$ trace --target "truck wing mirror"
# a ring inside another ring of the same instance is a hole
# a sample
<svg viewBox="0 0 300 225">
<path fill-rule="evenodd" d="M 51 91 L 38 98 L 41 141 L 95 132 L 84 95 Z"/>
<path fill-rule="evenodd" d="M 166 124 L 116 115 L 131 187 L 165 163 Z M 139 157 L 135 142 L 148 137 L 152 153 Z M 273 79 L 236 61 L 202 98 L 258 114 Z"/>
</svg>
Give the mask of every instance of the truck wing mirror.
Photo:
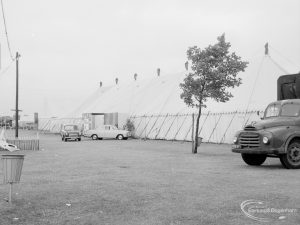
<svg viewBox="0 0 300 225">
<path fill-rule="evenodd" d="M 264 115 L 260 113 L 262 112 L 261 111 L 257 111 L 257 114 L 260 118 L 262 121 L 264 119 Z"/>
</svg>

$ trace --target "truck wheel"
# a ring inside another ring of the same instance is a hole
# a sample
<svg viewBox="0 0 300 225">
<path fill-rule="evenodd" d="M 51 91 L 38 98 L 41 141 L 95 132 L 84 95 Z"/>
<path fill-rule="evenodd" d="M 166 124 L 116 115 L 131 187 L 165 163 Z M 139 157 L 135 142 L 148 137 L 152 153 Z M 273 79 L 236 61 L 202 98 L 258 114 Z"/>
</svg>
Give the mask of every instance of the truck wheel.
<svg viewBox="0 0 300 225">
<path fill-rule="evenodd" d="M 98 140 L 98 136 L 95 134 L 94 134 L 90 137 L 92 137 L 92 140 Z"/>
<path fill-rule="evenodd" d="M 288 146 L 287 153 L 282 155 L 280 155 L 280 160 L 283 166 L 288 169 L 300 169 L 300 142 L 298 141 L 294 141 L 296 142 L 293 142 Z"/>
<path fill-rule="evenodd" d="M 241 154 L 243 159 L 246 164 L 254 166 L 258 166 L 262 164 L 263 164 L 267 157 L 266 155 L 254 154 L 247 154 L 243 153 Z"/>
<path fill-rule="evenodd" d="M 118 140 L 123 140 L 124 139 L 123 135 L 119 134 L 117 137 Z"/>
<path fill-rule="evenodd" d="M 81 141 L 81 138 L 78 138 L 78 141 Z"/>
<path fill-rule="evenodd" d="M 64 141 L 64 136 L 62 136 L 62 141 Z"/>
</svg>

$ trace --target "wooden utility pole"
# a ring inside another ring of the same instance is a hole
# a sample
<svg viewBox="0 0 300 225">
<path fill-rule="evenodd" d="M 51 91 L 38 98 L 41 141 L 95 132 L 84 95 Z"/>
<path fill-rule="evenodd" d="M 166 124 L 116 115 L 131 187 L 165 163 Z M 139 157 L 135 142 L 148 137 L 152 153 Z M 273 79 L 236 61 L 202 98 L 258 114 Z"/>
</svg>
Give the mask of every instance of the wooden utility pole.
<svg viewBox="0 0 300 225">
<path fill-rule="evenodd" d="M 19 87 L 19 70 L 18 65 L 19 67 L 18 63 L 19 57 L 20 56 L 18 52 L 16 54 L 16 100 L 15 117 L 15 137 L 18 138 L 18 132 L 19 126 L 18 122 L 19 116 L 18 99 L 19 95 L 18 97 Z"/>
<path fill-rule="evenodd" d="M 2 66 L 2 57 L 1 44 L 0 45 L 0 71 L 2 68 L 1 64 Z"/>
</svg>

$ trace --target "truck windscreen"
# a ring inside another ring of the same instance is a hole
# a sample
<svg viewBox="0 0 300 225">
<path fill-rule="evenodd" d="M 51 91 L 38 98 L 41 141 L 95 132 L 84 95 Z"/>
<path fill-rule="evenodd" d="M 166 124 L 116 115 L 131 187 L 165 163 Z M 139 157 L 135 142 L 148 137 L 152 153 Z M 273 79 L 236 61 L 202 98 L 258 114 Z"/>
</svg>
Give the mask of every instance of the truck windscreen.
<svg viewBox="0 0 300 225">
<path fill-rule="evenodd" d="M 280 105 L 278 104 L 272 104 L 271 106 L 270 104 L 266 110 L 265 114 L 265 118 L 274 117 L 280 116 L 279 115 L 280 109 Z"/>
</svg>

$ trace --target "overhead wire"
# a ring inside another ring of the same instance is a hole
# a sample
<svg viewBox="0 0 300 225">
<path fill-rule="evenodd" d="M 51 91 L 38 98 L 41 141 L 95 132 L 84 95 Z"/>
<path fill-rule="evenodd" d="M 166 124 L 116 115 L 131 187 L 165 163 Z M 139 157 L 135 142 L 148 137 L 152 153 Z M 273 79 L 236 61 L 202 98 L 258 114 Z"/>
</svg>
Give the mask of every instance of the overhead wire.
<svg viewBox="0 0 300 225">
<path fill-rule="evenodd" d="M 285 73 L 290 73 L 288 71 L 281 66 L 270 56 L 269 57 L 271 61 L 271 63 L 272 61 L 274 65 L 275 64 L 279 69 Z"/>
<path fill-rule="evenodd" d="M 5 15 L 4 11 L 3 0 L 1 0 L 2 15 L 4 24 L 6 39 L 7 43 L 10 56 L 11 59 L 14 60 L 14 58 L 12 54 L 9 40 L 8 35 L 6 22 Z"/>
<path fill-rule="evenodd" d="M 0 78 L 10 69 L 14 61 L 14 58 L 9 65 L 4 68 L 4 69 L 0 71 Z"/>
<path fill-rule="evenodd" d="M 246 120 L 246 116 L 248 111 L 249 106 L 253 96 L 254 92 L 259 76 L 261 72 L 262 66 L 264 61 L 267 56 L 268 55 L 264 55 L 259 65 L 258 71 L 255 79 L 254 84 L 252 88 L 251 93 L 249 97 L 246 109 L 246 111 L 243 124 L 245 125 L 248 121 L 249 120 Z M 245 119 L 246 121 L 245 123 Z"/>
<path fill-rule="evenodd" d="M 263 63 L 266 57 L 268 57 L 272 63 L 282 71 L 287 74 L 289 73 L 289 72 L 277 63 L 268 53 L 268 49 L 266 49 L 267 51 L 263 57 L 259 66 L 259 67 L 255 80 L 250 96 L 247 104 L 246 111 L 244 118 L 244 120 L 243 124 L 246 125 L 248 123 L 249 119 L 249 117 L 246 121 L 246 118 L 249 106 L 252 99 L 252 98 L 255 88 L 257 82 L 260 74 Z M 268 48 L 268 44 L 267 42 L 267 46 Z M 273 47 L 272 49 L 274 49 Z"/>
<path fill-rule="evenodd" d="M 273 50 L 275 51 L 273 52 L 275 52 L 288 62 L 292 65 L 296 67 L 298 67 L 298 65 L 295 65 L 297 64 L 293 62 L 293 61 L 286 57 L 272 46 L 269 47 Z"/>
</svg>

